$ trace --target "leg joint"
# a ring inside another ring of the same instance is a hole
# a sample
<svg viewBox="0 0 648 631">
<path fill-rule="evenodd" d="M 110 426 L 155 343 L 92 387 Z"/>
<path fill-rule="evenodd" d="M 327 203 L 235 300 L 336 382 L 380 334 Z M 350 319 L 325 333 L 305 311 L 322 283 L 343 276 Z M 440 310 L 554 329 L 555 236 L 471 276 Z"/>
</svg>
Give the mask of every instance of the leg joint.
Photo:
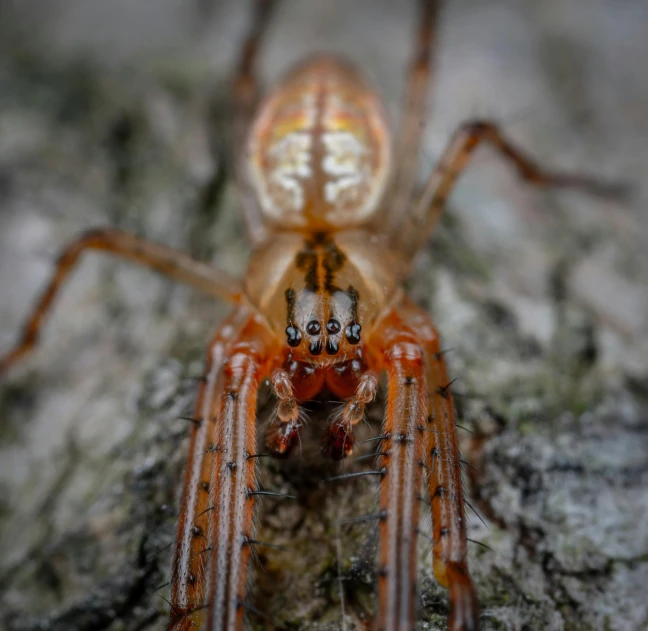
<svg viewBox="0 0 648 631">
<path fill-rule="evenodd" d="M 421 364 L 423 363 L 424 355 L 423 350 L 420 345 L 413 342 L 401 341 L 392 346 L 389 352 L 389 359 L 393 361 Z"/>
<path fill-rule="evenodd" d="M 460 128 L 460 133 L 472 136 L 483 136 L 497 131 L 497 125 L 491 121 L 483 119 L 476 119 L 474 120 L 468 121 L 462 124 Z"/>
</svg>

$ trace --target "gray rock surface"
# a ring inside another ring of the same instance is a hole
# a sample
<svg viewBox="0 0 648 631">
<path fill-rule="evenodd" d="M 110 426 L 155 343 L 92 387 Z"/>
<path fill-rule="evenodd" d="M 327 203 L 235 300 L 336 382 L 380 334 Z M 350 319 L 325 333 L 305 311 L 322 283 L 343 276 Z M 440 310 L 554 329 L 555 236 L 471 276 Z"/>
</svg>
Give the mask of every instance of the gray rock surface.
<svg viewBox="0 0 648 631">
<path fill-rule="evenodd" d="M 419 260 L 410 285 L 412 297 L 432 311 L 448 347 L 463 424 L 475 433 L 462 433 L 470 501 L 484 520 L 472 519 L 471 537 L 489 546 L 471 548 L 471 565 L 482 603 L 484 630 L 633 630 L 648 629 L 648 260 L 644 253 L 648 227 L 646 169 L 648 162 L 648 6 L 644 2 L 457 0 L 443 11 L 437 79 L 425 128 L 425 173 L 460 121 L 478 116 L 499 119 L 509 134 L 543 163 L 629 182 L 633 189 L 627 201 L 604 201 L 573 192 L 534 191 L 520 184 L 496 155 L 484 148 L 460 183 L 442 225 Z M 150 630 L 164 628 L 166 580 L 189 428 L 178 416 L 191 409 L 205 343 L 228 309 L 144 271 L 91 254 L 83 261 L 58 306 L 39 349 L 0 385 L 0 629 L 17 630 Z M 221 139 L 229 124 L 226 81 L 245 20 L 246 2 L 56 0 L 0 3 L 0 349 L 8 348 L 61 247 L 78 232 L 95 225 L 114 225 L 177 247 L 238 273 L 244 269 L 247 250 Z M 314 413 L 300 458 L 263 464 L 261 475 L 265 487 L 295 493 L 297 502 L 264 501 L 259 536 L 287 549 L 260 551 L 253 602 L 274 621 L 250 618 L 253 629 L 366 629 L 373 606 L 375 532 L 368 526 L 336 528 L 337 520 L 371 511 L 376 492 L 369 482 L 322 484 L 337 467 L 320 459 L 317 448 L 325 415 Z M 268 82 L 309 51 L 331 49 L 355 58 L 379 87 L 395 120 L 414 15 L 411 1 L 286 1 L 271 32 L 262 66 Z M 432 579 L 429 543 L 421 541 L 421 630 L 444 629 L 448 595 Z M 378 431 L 380 408 L 374 409 L 367 434 Z"/>
</svg>

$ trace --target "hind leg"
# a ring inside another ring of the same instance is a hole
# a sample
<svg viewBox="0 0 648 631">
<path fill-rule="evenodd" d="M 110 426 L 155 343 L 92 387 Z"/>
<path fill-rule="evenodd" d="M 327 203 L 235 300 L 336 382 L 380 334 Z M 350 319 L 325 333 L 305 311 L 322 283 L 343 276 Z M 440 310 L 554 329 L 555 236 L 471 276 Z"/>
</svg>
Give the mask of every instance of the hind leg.
<svg viewBox="0 0 648 631">
<path fill-rule="evenodd" d="M 427 241 L 443 211 L 447 200 L 460 176 L 464 173 L 476 149 L 484 143 L 488 144 L 514 166 L 521 178 L 532 185 L 544 187 L 575 188 L 594 195 L 609 197 L 618 197 L 625 193 L 625 187 L 582 175 L 552 171 L 537 164 L 527 153 L 520 149 L 506 137 L 497 125 L 489 121 L 472 121 L 462 125 L 453 137 L 429 176 L 418 201 L 413 205 L 404 219 L 401 229 L 394 234 L 393 243 L 409 262 Z"/>
<path fill-rule="evenodd" d="M 272 14 L 279 0 L 256 0 L 254 4 L 253 15 L 246 35 L 241 46 L 233 82 L 234 132 L 231 139 L 232 157 L 240 194 L 243 202 L 242 207 L 249 236 L 253 243 L 260 243 L 267 234 L 256 200 L 248 184 L 245 169 L 245 149 L 248 130 L 260 96 L 260 88 L 257 73 L 257 66 L 259 50 L 270 23 Z"/>
</svg>

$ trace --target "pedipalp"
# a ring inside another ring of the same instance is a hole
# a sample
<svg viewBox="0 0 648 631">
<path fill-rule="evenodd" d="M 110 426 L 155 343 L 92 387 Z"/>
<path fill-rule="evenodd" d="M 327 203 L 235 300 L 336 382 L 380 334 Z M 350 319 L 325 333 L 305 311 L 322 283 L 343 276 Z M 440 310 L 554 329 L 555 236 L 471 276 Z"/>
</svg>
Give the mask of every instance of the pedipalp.
<svg viewBox="0 0 648 631">
<path fill-rule="evenodd" d="M 271 453 L 277 457 L 287 457 L 297 443 L 302 425 L 300 410 L 289 373 L 282 369 L 278 368 L 273 371 L 271 379 L 272 390 L 277 400 L 276 412 L 277 422 L 270 427 L 267 438 L 268 447 Z"/>
<path fill-rule="evenodd" d="M 375 399 L 378 389 L 378 376 L 372 372 L 365 372 L 359 379 L 355 393 L 346 401 L 340 411 L 335 416 L 325 432 L 322 444 L 322 452 L 334 460 L 339 460 L 352 454 L 354 443 L 353 427 L 364 418 L 366 406 Z"/>
</svg>

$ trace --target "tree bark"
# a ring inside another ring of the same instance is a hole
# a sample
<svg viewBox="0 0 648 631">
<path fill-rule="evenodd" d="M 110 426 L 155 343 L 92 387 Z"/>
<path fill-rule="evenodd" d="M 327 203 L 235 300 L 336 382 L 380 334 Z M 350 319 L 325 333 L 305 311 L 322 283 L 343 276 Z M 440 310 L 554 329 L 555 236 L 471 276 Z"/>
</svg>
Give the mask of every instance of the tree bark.
<svg viewBox="0 0 648 631">
<path fill-rule="evenodd" d="M 571 192 L 536 191 L 522 185 L 494 153 L 484 149 L 459 186 L 446 216 L 418 263 L 408 288 L 414 300 L 431 311 L 445 340 L 462 423 L 472 540 L 470 563 L 481 601 L 483 629 L 632 630 L 648 629 L 648 321 L 648 261 L 641 247 L 647 235 L 645 168 L 648 158 L 647 12 L 641 3 L 466 1 L 448 4 L 443 14 L 438 69 L 428 121 L 424 121 L 426 172 L 458 124 L 477 115 L 502 121 L 506 131 L 541 163 L 630 183 L 631 193 L 625 200 L 602 200 Z M 0 627 L 9 630 L 164 629 L 169 568 L 189 427 L 180 417 L 191 412 L 206 342 L 228 309 L 145 271 L 91 253 L 83 260 L 34 353 L 0 384 Z M 227 81 L 246 3 L 134 3 L 103 9 L 96 2 L 0 4 L 0 350 L 8 349 L 63 244 L 90 226 L 112 225 L 160 241 L 242 274 L 248 253 L 224 142 L 229 126 Z M 371 525 L 335 526 L 338 520 L 372 512 L 377 491 L 367 479 L 325 484 L 339 467 L 318 455 L 329 404 L 313 405 L 301 452 L 288 462 L 263 462 L 263 487 L 296 495 L 297 501 L 265 499 L 260 514 L 258 538 L 286 547 L 259 551 L 251 602 L 272 620 L 250 616 L 251 629 L 368 629 L 374 605 L 376 531 Z M 396 114 L 414 14 L 407 3 L 289 2 L 272 28 L 263 73 L 271 78 L 313 49 L 340 49 L 367 70 Z M 433 580 L 429 541 L 421 540 L 421 630 L 446 629 L 447 595 Z M 372 409 L 365 436 L 379 433 L 381 406 Z M 260 414 L 261 433 L 271 402 L 264 402 Z"/>
</svg>

